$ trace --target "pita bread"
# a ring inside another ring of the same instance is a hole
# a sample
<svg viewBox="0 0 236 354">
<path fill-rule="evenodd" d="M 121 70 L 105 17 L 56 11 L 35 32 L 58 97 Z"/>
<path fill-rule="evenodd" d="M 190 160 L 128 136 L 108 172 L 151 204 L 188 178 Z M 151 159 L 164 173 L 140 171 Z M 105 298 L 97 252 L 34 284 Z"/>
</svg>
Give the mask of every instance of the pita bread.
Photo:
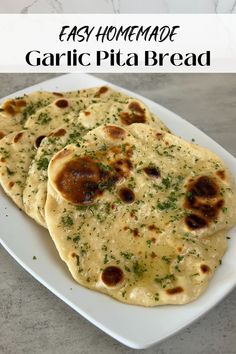
<svg viewBox="0 0 236 354">
<path fill-rule="evenodd" d="M 226 232 L 236 221 L 235 187 L 232 177 L 221 159 L 208 150 L 187 142 L 177 137 L 144 124 L 133 124 L 125 128 L 115 125 L 101 126 L 89 132 L 79 146 L 74 144 L 68 145 L 51 159 L 48 170 L 48 191 L 45 212 L 47 226 L 61 257 L 66 263 L 74 279 L 84 286 L 109 295 L 123 302 L 146 306 L 153 306 L 165 304 L 184 304 L 197 298 L 206 288 L 226 249 Z"/>
</svg>

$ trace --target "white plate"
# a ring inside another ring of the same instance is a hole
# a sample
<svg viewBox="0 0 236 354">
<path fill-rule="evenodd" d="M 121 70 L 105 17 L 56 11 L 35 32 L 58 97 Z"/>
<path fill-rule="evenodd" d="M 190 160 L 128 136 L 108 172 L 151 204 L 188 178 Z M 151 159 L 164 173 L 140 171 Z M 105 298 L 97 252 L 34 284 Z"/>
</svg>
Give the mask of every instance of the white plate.
<svg viewBox="0 0 236 354">
<path fill-rule="evenodd" d="M 223 260 L 223 264 L 218 269 L 206 292 L 197 300 L 190 304 L 179 306 L 172 305 L 153 308 L 146 308 L 123 304 L 104 295 L 84 288 L 74 282 L 68 271 L 66 266 L 60 259 L 47 231 L 41 227 L 17 209 L 6 195 L 1 191 L 0 208 L 1 242 L 7 250 L 27 271 L 56 295 L 88 320 L 108 334 L 129 347 L 140 349 L 148 347 L 168 337 L 188 325 L 208 311 L 230 292 L 236 284 L 236 259 L 235 255 L 236 243 L 235 237 L 229 241 L 229 248 Z M 236 178 L 236 169 L 235 158 L 202 132 L 178 116 L 159 105 L 134 93 L 119 88 L 120 90 L 140 99 L 170 127 L 173 132 L 189 140 L 193 138 L 199 143 L 221 156 Z M 107 83 L 92 76 L 81 74 L 69 74 L 50 80 L 15 93 L 11 96 L 15 97 L 27 92 L 38 90 L 50 90 L 54 91 L 73 90 L 103 85 Z M 37 259 L 33 260 L 34 255 Z M 113 87 L 118 87 L 108 84 Z"/>
</svg>

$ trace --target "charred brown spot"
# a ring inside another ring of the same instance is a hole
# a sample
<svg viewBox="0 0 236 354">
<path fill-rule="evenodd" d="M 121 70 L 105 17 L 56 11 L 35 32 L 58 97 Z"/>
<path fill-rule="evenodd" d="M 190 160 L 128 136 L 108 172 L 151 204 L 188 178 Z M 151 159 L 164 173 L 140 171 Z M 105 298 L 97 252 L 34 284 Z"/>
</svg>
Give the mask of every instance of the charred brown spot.
<svg viewBox="0 0 236 354">
<path fill-rule="evenodd" d="M 125 231 L 129 229 L 129 227 L 128 226 L 124 226 L 124 228 L 123 228 Z"/>
<path fill-rule="evenodd" d="M 207 218 L 209 219 L 213 219 L 217 216 L 218 212 L 217 208 L 214 206 L 213 206 L 206 204 L 200 204 L 199 206 L 199 210 L 200 210 L 202 215 Z"/>
<path fill-rule="evenodd" d="M 91 114 L 92 113 L 88 111 L 84 111 L 84 114 L 87 116 Z"/>
<path fill-rule="evenodd" d="M 106 184 L 108 181 L 109 174 L 98 166 L 100 165 L 95 161 L 88 157 L 80 157 L 67 162 L 61 172 L 59 173 L 55 182 L 59 191 L 61 192 L 65 199 L 73 203 L 83 205 L 88 205 L 93 203 L 96 197 L 100 194 L 102 190 L 106 189 Z"/>
<path fill-rule="evenodd" d="M 121 180 L 121 179 L 129 176 L 130 172 L 131 171 L 133 167 L 132 162 L 128 159 L 119 159 L 111 163 L 111 167 L 114 169 L 117 181 Z"/>
<path fill-rule="evenodd" d="M 23 132 L 19 132 L 21 133 L 16 134 L 13 140 L 14 142 L 15 143 L 16 143 L 22 138 L 23 134 Z"/>
<path fill-rule="evenodd" d="M 3 110 L 7 113 L 13 116 L 17 113 L 14 107 L 15 107 L 14 102 L 14 100 L 9 100 L 5 102 L 3 106 Z"/>
<path fill-rule="evenodd" d="M 130 125 L 134 123 L 145 123 L 146 119 L 144 118 L 146 117 L 140 116 L 134 113 L 122 112 L 120 115 L 121 122 L 126 125 Z"/>
<path fill-rule="evenodd" d="M 157 256 L 155 252 L 151 252 L 151 255 L 150 253 L 151 258 L 156 258 Z"/>
<path fill-rule="evenodd" d="M 225 171 L 223 170 L 219 170 L 221 171 L 217 171 L 216 174 L 216 175 L 222 179 L 223 181 L 225 178 Z"/>
<path fill-rule="evenodd" d="M 13 116 L 21 111 L 21 108 L 26 106 L 26 101 L 22 99 L 18 100 L 9 100 L 5 102 L 3 106 L 3 110 L 7 113 Z"/>
<path fill-rule="evenodd" d="M 63 94 L 59 92 L 53 92 L 53 95 L 60 97 L 63 97 Z"/>
<path fill-rule="evenodd" d="M 179 286 L 174 288 L 168 289 L 166 290 L 167 294 L 172 295 L 179 294 L 177 293 L 181 293 L 185 290 L 181 287 Z"/>
<path fill-rule="evenodd" d="M 115 156 L 117 157 L 117 161 L 122 155 L 122 160 L 124 155 L 126 158 L 130 158 L 131 157 L 133 153 L 133 149 L 131 145 L 130 147 L 130 144 L 125 143 L 121 145 L 123 146 L 115 146 L 111 147 L 109 151 Z"/>
<path fill-rule="evenodd" d="M 132 112 L 121 112 L 120 117 L 122 123 L 126 125 L 129 125 L 135 123 L 144 123 L 146 122 L 145 109 L 144 109 L 140 106 L 138 102 L 134 102 L 134 101 L 128 105 L 128 109 Z"/>
<path fill-rule="evenodd" d="M 202 176 L 196 180 L 189 180 L 189 183 L 186 196 L 186 200 L 184 206 L 185 207 L 194 211 L 198 213 L 198 217 L 203 218 L 206 223 L 209 223 L 210 221 L 215 220 L 218 214 L 224 203 L 225 202 L 221 199 L 217 201 L 220 195 L 219 192 L 219 187 L 216 182 L 215 178 L 204 176 Z"/>
<path fill-rule="evenodd" d="M 158 140 L 162 139 L 163 135 L 163 133 L 156 133 L 156 136 Z"/>
<path fill-rule="evenodd" d="M 120 283 L 123 279 L 124 278 L 123 273 L 121 269 L 115 266 L 110 266 L 106 268 L 105 268 L 102 273 L 102 281 L 108 286 L 115 286 Z"/>
<path fill-rule="evenodd" d="M 42 136 L 37 137 L 35 141 L 35 148 L 39 148 L 40 145 L 42 141 L 46 136 L 44 135 L 40 135 Z"/>
<path fill-rule="evenodd" d="M 65 108 L 69 106 L 69 104 L 67 100 L 65 99 L 59 99 L 61 100 L 57 100 L 55 103 L 56 106 L 60 108 Z"/>
<path fill-rule="evenodd" d="M 138 237 L 139 236 L 139 232 L 138 228 L 136 228 L 132 230 L 132 232 L 134 236 L 134 237 Z"/>
<path fill-rule="evenodd" d="M 110 138 L 117 139 L 121 139 L 125 137 L 126 135 L 126 131 L 122 128 L 115 126 L 109 126 L 111 125 L 104 127 L 104 130 Z"/>
<path fill-rule="evenodd" d="M 17 100 L 15 100 L 14 103 L 16 107 L 21 107 L 19 108 L 24 107 L 25 107 L 27 103 L 26 102 L 25 100 L 21 99 Z"/>
<path fill-rule="evenodd" d="M 149 225 L 148 228 L 150 231 L 158 231 L 158 228 L 153 224 L 151 225 Z"/>
<path fill-rule="evenodd" d="M 205 273 L 209 273 L 210 271 L 210 267 L 208 265 L 202 264 L 200 267 L 202 272 Z"/>
<path fill-rule="evenodd" d="M 188 227 L 193 230 L 202 228 L 206 226 L 207 226 L 207 221 L 201 217 L 195 214 L 191 214 L 191 215 L 186 216 L 185 221 Z"/>
<path fill-rule="evenodd" d="M 108 87 L 104 86 L 101 86 L 103 87 L 99 87 L 101 88 L 96 92 L 95 97 L 100 97 L 100 96 L 108 91 Z"/>
<path fill-rule="evenodd" d="M 15 183 L 13 182 L 9 182 L 8 186 L 10 187 L 8 188 L 12 188 L 13 187 Z"/>
<path fill-rule="evenodd" d="M 5 162 L 7 160 L 5 158 L 1 158 L 0 162 L 1 160 L 1 162 Z"/>
<path fill-rule="evenodd" d="M 66 134 L 66 130 L 64 129 L 60 129 L 56 131 L 49 134 L 49 136 L 60 137 L 65 135 Z"/>
<path fill-rule="evenodd" d="M 195 196 L 198 196 L 204 198 L 213 198 L 217 196 L 218 192 L 218 187 L 217 185 L 212 178 L 206 176 L 202 176 L 197 180 L 191 188 L 190 192 Z"/>
<path fill-rule="evenodd" d="M 183 248 L 182 250 L 182 247 L 178 247 L 177 250 L 179 253 L 182 252 Z"/>
<path fill-rule="evenodd" d="M 159 178 L 160 176 L 160 171 L 158 167 L 153 166 L 149 166 L 147 167 L 146 167 L 143 169 L 146 174 L 151 177 L 155 178 Z"/>
<path fill-rule="evenodd" d="M 4 133 L 0 131 L 0 139 L 1 139 L 6 135 Z"/>
<path fill-rule="evenodd" d="M 224 205 L 224 199 L 223 201 L 222 199 L 218 201 L 215 206 L 216 206 L 217 209 L 221 209 Z"/>
<path fill-rule="evenodd" d="M 132 101 L 128 106 L 128 108 L 132 111 L 136 113 L 140 113 L 138 114 L 143 115 L 145 111 L 146 110 L 142 108 L 138 102 Z"/>
<path fill-rule="evenodd" d="M 125 187 L 119 190 L 119 196 L 121 200 L 125 203 L 129 204 L 134 202 L 135 198 L 134 192 L 129 188 Z"/>
</svg>

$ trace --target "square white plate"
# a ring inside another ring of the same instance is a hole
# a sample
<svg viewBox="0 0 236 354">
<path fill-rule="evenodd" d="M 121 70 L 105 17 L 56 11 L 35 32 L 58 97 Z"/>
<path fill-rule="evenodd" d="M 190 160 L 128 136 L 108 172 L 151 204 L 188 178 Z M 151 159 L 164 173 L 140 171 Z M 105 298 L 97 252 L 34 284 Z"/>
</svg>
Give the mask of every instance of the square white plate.
<svg viewBox="0 0 236 354">
<path fill-rule="evenodd" d="M 48 232 L 18 210 L 4 193 L 0 190 L 0 208 L 1 242 L 6 249 L 27 271 L 56 295 L 88 320 L 108 334 L 129 347 L 140 349 L 145 348 L 157 343 L 187 326 L 208 311 L 229 293 L 236 284 L 236 259 L 235 255 L 236 245 L 236 238 L 229 239 L 229 248 L 223 259 L 223 263 L 217 271 L 206 292 L 197 300 L 187 305 L 175 306 L 171 305 L 153 308 L 146 308 L 123 304 L 109 297 L 82 287 L 73 281 L 66 266 L 60 259 Z M 175 114 L 155 103 L 136 94 L 110 84 L 109 85 L 140 99 L 169 126 L 174 133 L 181 136 L 187 140 L 194 138 L 196 142 L 212 150 L 222 158 L 236 178 L 236 169 L 235 158 L 210 138 L 198 129 Z M 83 74 L 69 74 L 50 80 L 15 93 L 10 96 L 14 97 L 37 90 L 44 90 L 59 91 L 74 90 L 107 84 L 108 83 L 92 76 Z M 230 234 L 235 234 L 236 227 Z M 37 259 L 33 260 L 34 255 Z"/>
</svg>

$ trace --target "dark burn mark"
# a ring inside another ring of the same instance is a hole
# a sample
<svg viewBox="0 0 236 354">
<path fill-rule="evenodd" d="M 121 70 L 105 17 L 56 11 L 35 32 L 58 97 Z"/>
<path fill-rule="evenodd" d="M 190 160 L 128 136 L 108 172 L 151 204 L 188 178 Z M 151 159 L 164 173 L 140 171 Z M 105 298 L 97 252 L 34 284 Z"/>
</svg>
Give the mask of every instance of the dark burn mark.
<svg viewBox="0 0 236 354">
<path fill-rule="evenodd" d="M 135 214 L 133 210 L 131 210 L 130 215 L 133 219 L 135 216 Z"/>
<path fill-rule="evenodd" d="M 156 133 L 156 136 L 158 140 L 161 140 L 162 139 L 164 134 L 162 133 Z"/>
<path fill-rule="evenodd" d="M 128 108 L 132 111 L 136 113 L 140 113 L 138 114 L 143 115 L 145 111 L 140 105 L 138 102 L 132 101 L 128 106 Z"/>
<path fill-rule="evenodd" d="M 110 126 L 106 126 L 105 125 L 104 130 L 110 138 L 117 139 L 121 139 L 125 137 L 126 135 L 126 131 L 124 129 L 117 126 L 113 126 L 109 125 Z"/>
<path fill-rule="evenodd" d="M 6 135 L 4 133 L 0 131 L 0 139 L 1 139 Z"/>
<path fill-rule="evenodd" d="M 115 286 L 120 283 L 123 279 L 124 278 L 123 273 L 121 269 L 115 266 L 110 266 L 106 268 L 105 268 L 102 273 L 102 280 L 106 285 L 111 287 L 114 286 Z"/>
<path fill-rule="evenodd" d="M 96 155 L 92 158 L 87 156 L 74 158 L 74 159 L 67 162 L 57 176 L 55 181 L 57 188 L 65 199 L 73 203 L 81 205 L 91 205 L 99 195 L 100 196 L 106 190 L 111 191 L 111 190 L 115 184 L 128 177 L 132 168 L 132 163 L 127 156 L 130 156 L 132 152 L 129 146 L 125 146 L 125 150 L 118 146 L 105 151 L 98 151 Z M 71 154 L 71 150 L 61 150 L 53 159 L 51 163 L 54 163 L 59 160 L 64 158 L 67 154 Z M 130 198 L 130 193 L 121 193 L 123 198 L 129 202 Z"/>
<path fill-rule="evenodd" d="M 103 87 L 99 87 L 101 88 L 96 92 L 95 97 L 100 97 L 100 96 L 108 91 L 108 87 L 104 86 L 101 86 Z"/>
<path fill-rule="evenodd" d="M 35 148 L 39 148 L 40 145 L 42 141 L 46 136 L 44 135 L 40 135 L 42 136 L 37 137 L 35 141 Z"/>
<path fill-rule="evenodd" d="M 225 171 L 223 170 L 219 170 L 221 171 L 217 171 L 216 174 L 216 175 L 222 179 L 223 181 L 225 178 Z"/>
<path fill-rule="evenodd" d="M 222 199 L 218 201 L 215 205 L 215 206 L 217 209 L 221 209 L 224 205 L 224 200 Z"/>
<path fill-rule="evenodd" d="M 14 142 L 15 143 L 16 143 L 22 138 L 23 134 L 23 132 L 19 132 L 21 133 L 16 134 L 13 140 Z"/>
<path fill-rule="evenodd" d="M 122 123 L 126 125 L 130 125 L 134 123 L 144 123 L 146 122 L 145 109 L 144 109 L 140 106 L 138 102 L 134 102 L 134 101 L 128 105 L 128 109 L 132 112 L 121 112 L 120 117 Z"/>
<path fill-rule="evenodd" d="M 3 110 L 7 113 L 13 116 L 20 112 L 22 108 L 26 106 L 26 101 L 22 99 L 18 99 L 20 100 L 9 100 L 5 102 L 3 106 Z"/>
<path fill-rule="evenodd" d="M 196 180 L 191 179 L 188 184 L 186 198 L 184 205 L 184 207 L 193 211 L 195 213 L 185 218 L 187 224 L 191 229 L 195 229 L 200 228 L 206 226 L 210 222 L 214 221 L 217 217 L 221 208 L 223 207 L 224 203 L 224 199 L 216 200 L 220 198 L 219 187 L 214 178 L 205 176 L 201 176 Z"/>
<path fill-rule="evenodd" d="M 56 131 L 49 134 L 49 136 L 60 137 L 64 136 L 66 134 L 66 130 L 64 129 L 60 129 Z"/>
<path fill-rule="evenodd" d="M 111 167 L 113 168 L 116 174 L 116 177 L 117 181 L 121 180 L 121 179 L 129 176 L 130 172 L 131 171 L 133 167 L 132 162 L 128 159 L 119 159 L 111 163 Z"/>
<path fill-rule="evenodd" d="M 146 174 L 151 177 L 155 178 L 159 178 L 160 176 L 160 171 L 158 167 L 153 166 L 149 166 L 147 167 L 146 167 L 143 169 Z"/>
<path fill-rule="evenodd" d="M 19 108 L 24 107 L 25 107 L 27 103 L 26 102 L 25 100 L 21 99 L 13 101 L 16 107 L 21 107 Z"/>
<path fill-rule="evenodd" d="M 155 252 L 151 252 L 151 255 L 150 253 L 151 258 L 156 258 L 157 256 Z"/>
<path fill-rule="evenodd" d="M 153 224 L 152 224 L 148 226 L 148 228 L 151 232 L 152 231 L 158 232 L 160 230 Z"/>
<path fill-rule="evenodd" d="M 66 163 L 66 164 L 60 173 L 59 173 L 55 182 L 59 191 L 60 191 L 65 199 L 73 203 L 83 205 L 88 205 L 93 203 L 95 199 L 101 192 L 100 185 L 108 180 L 108 173 L 99 167 L 99 165 L 95 161 L 88 157 L 80 157 L 82 158 L 77 158 Z"/>
<path fill-rule="evenodd" d="M 181 287 L 179 286 L 174 288 L 168 289 L 166 290 L 167 294 L 172 295 L 178 294 L 183 292 L 185 290 Z"/>
<path fill-rule="evenodd" d="M 120 189 L 118 194 L 119 194 L 120 199 L 125 203 L 130 204 L 134 202 L 135 198 L 134 192 L 130 189 L 126 187 Z"/>
<path fill-rule="evenodd" d="M 91 114 L 92 113 L 88 111 L 84 111 L 84 114 L 87 116 Z"/>
<path fill-rule="evenodd" d="M 132 232 L 134 236 L 134 237 L 138 237 L 139 236 L 139 232 L 138 228 L 136 228 L 132 230 Z"/>
<path fill-rule="evenodd" d="M 13 182 L 9 182 L 8 187 L 9 185 L 10 190 L 14 185 L 16 183 Z"/>
<path fill-rule="evenodd" d="M 65 99 L 59 99 L 61 100 L 57 100 L 55 103 L 56 106 L 60 108 L 65 108 L 69 106 L 69 104 L 67 100 Z"/>
<path fill-rule="evenodd" d="M 63 97 L 63 94 L 59 92 L 53 92 L 53 95 L 60 97 Z"/>
<path fill-rule="evenodd" d="M 210 267 L 208 265 L 202 264 L 200 267 L 201 271 L 204 273 L 209 273 L 210 271 Z"/>
<path fill-rule="evenodd" d="M 191 215 L 186 216 L 185 221 L 188 227 L 193 230 L 199 229 L 204 227 L 207 226 L 207 221 L 201 217 L 195 214 L 191 214 Z"/>
<path fill-rule="evenodd" d="M 217 196 L 218 194 L 218 187 L 217 185 L 212 178 L 205 176 L 203 176 L 199 178 L 198 179 L 191 188 L 190 191 L 194 196 L 198 196 L 204 198 L 213 198 Z"/>
</svg>

